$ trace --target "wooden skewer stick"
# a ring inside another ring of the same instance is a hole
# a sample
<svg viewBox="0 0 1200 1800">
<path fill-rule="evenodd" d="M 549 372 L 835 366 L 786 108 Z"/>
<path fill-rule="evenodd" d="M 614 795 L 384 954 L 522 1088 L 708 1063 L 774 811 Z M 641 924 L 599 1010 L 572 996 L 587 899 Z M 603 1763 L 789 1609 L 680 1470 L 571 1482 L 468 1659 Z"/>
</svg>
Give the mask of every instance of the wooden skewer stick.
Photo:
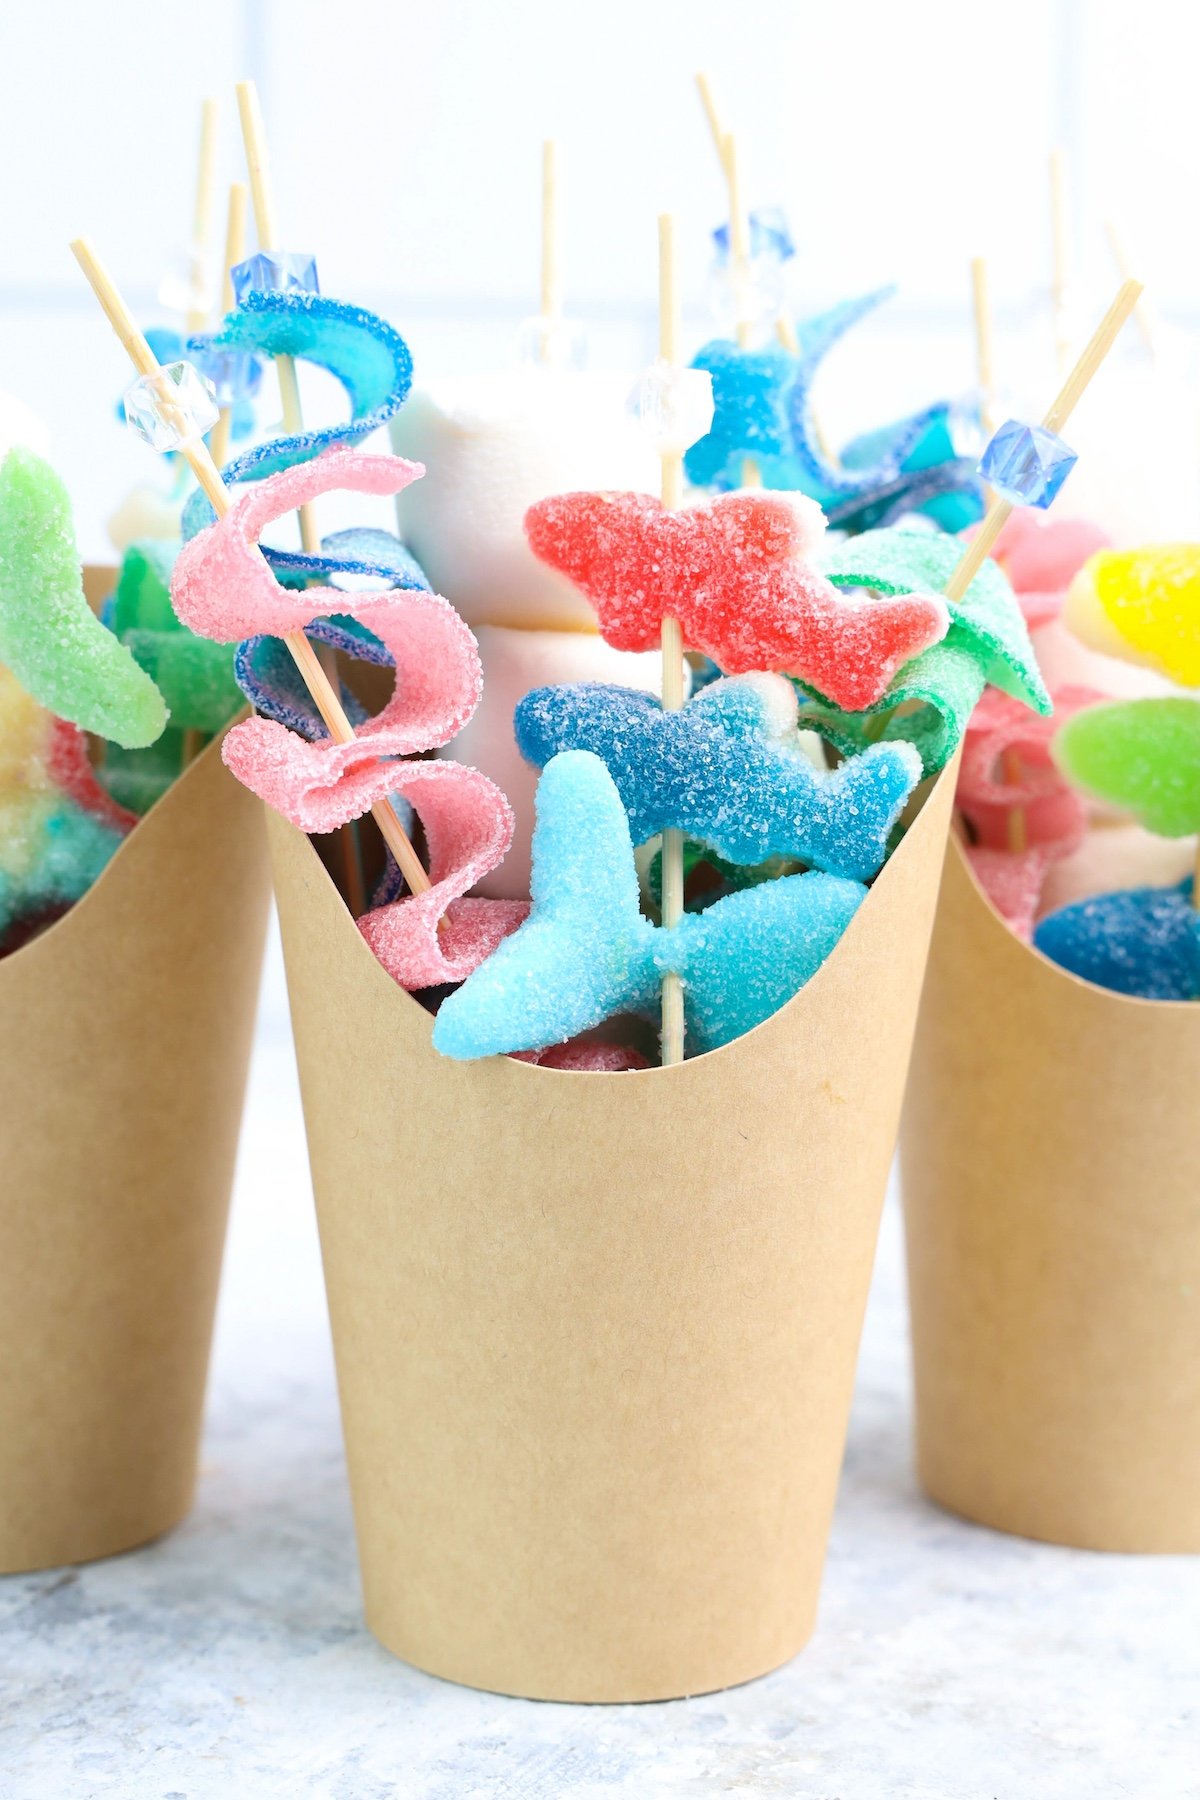
<svg viewBox="0 0 1200 1800">
<path fill-rule="evenodd" d="M 1071 371 L 1042 421 L 1045 431 L 1060 432 L 1133 311 L 1143 288 L 1135 279 L 1123 283 L 1107 313 Z M 986 558 L 1013 510 L 1013 503 L 995 495 L 981 526 L 943 589 L 947 599 L 960 602 Z"/>
<path fill-rule="evenodd" d="M 1067 316 L 1067 298 L 1069 282 L 1068 215 L 1066 155 L 1061 146 L 1051 150 L 1049 173 L 1052 247 L 1052 300 L 1056 365 L 1060 375 L 1067 366 L 1070 350 L 1070 340 Z"/>
<path fill-rule="evenodd" d="M 724 139 L 724 160 L 729 202 L 730 259 L 733 272 L 736 307 L 736 335 L 739 348 L 748 349 L 753 344 L 754 326 L 750 304 L 751 266 L 749 224 L 742 181 L 738 142 L 731 131 Z M 755 459 L 745 457 L 742 464 L 742 486 L 757 487 L 762 485 L 761 473 Z"/>
<path fill-rule="evenodd" d="M 679 364 L 680 304 L 674 218 L 668 213 L 659 216 L 659 359 L 669 367 Z M 662 921 L 665 928 L 679 924 L 684 910 L 683 832 L 670 827 L 662 832 Z M 684 701 L 684 649 L 679 621 L 664 617 L 661 628 L 663 710 L 680 710 Z M 662 1064 L 667 1067 L 684 1061 L 684 1015 L 682 982 L 676 973 L 665 975 L 662 988 Z M 676 510 L 683 502 L 682 454 L 676 449 L 661 454 L 661 496 L 663 507 Z"/>
<path fill-rule="evenodd" d="M 1144 294 L 1140 297 L 1135 310 L 1135 318 L 1145 349 L 1152 358 L 1156 358 L 1159 350 L 1158 333 L 1148 300 Z M 1115 220 L 1110 217 L 1105 222 L 1105 230 L 1113 260 L 1120 278 L 1126 280 L 1132 277 L 1132 269 L 1124 241 Z"/>
<path fill-rule="evenodd" d="M 238 83 L 236 91 L 260 251 L 280 248 L 266 134 L 256 86 L 251 80 Z M 302 431 L 304 423 L 295 361 L 290 355 L 274 357 L 282 404 L 284 432 L 291 435 Z M 356 918 L 364 910 L 365 901 L 361 860 L 353 825 L 340 827 L 348 905 Z M 314 506 L 308 502 L 297 510 L 301 543 L 305 555 L 316 556 L 322 553 Z M 322 645 L 316 653 L 331 688 L 340 691 L 336 655 L 331 647 Z"/>
<path fill-rule="evenodd" d="M 559 148 L 556 139 L 546 139 L 542 149 L 541 273 L 540 335 L 539 358 L 545 364 L 552 358 L 554 332 L 561 322 L 563 310 L 563 293 L 560 257 L 560 184 Z"/>
<path fill-rule="evenodd" d="M 250 183 L 251 195 L 260 250 L 277 250 L 282 247 L 279 239 L 265 128 L 256 87 L 252 80 L 237 84 L 236 92 Z M 295 362 L 291 356 L 277 356 L 274 360 L 280 391 L 285 432 L 293 434 L 303 429 L 303 418 Z M 311 505 L 305 505 L 299 512 L 301 543 L 306 554 L 320 554 L 320 539 Z"/>
<path fill-rule="evenodd" d="M 234 301 L 231 270 L 244 257 L 248 191 L 244 184 L 235 182 L 230 187 L 224 255 L 221 301 L 221 316 L 233 311 Z M 227 459 L 232 425 L 233 407 L 221 408 L 218 421 L 211 434 L 211 450 L 217 466 L 222 467 Z"/>
<path fill-rule="evenodd" d="M 980 419 L 984 432 L 990 437 L 995 428 L 994 395 L 993 328 L 988 267 L 986 259 L 980 255 L 971 260 L 971 268 L 977 380 L 980 397 Z"/>
<path fill-rule="evenodd" d="M 209 97 L 202 102 L 196 193 L 191 250 L 190 281 L 192 303 L 185 314 L 188 335 L 202 331 L 206 322 L 206 308 L 199 303 L 206 283 L 214 220 L 218 108 L 217 98 Z"/>
<path fill-rule="evenodd" d="M 136 371 L 141 375 L 154 375 L 160 366 L 134 318 L 88 239 L 76 238 L 69 246 Z M 339 744 L 351 743 L 356 736 L 338 695 L 328 679 L 312 647 L 302 631 L 295 631 L 283 637 L 332 739 Z M 371 809 L 412 893 L 426 892 L 432 885 L 391 804 L 384 799 L 375 802 Z M 204 440 L 193 436 L 178 446 L 218 516 L 226 514 L 234 502 Z"/>
</svg>

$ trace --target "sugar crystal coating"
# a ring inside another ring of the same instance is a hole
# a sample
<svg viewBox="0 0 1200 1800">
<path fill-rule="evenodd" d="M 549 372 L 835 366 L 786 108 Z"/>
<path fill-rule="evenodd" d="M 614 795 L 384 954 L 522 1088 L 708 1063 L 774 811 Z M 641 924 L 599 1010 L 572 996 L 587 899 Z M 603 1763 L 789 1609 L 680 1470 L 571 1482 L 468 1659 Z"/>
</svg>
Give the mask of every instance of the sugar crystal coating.
<svg viewBox="0 0 1200 1800">
<path fill-rule="evenodd" d="M 619 794 L 602 761 L 587 751 L 568 751 L 550 759 L 540 781 L 534 842 L 533 903 L 529 918 L 441 1006 L 434 1028 L 434 1046 L 450 1057 L 471 1058 L 562 1043 L 620 1013 L 655 1013 L 663 975 L 675 971 L 683 981 L 689 1050 L 715 1049 L 767 1019 L 807 981 L 838 942 L 867 892 L 860 884 L 817 873 L 794 876 L 731 895 L 701 914 L 688 914 L 672 929 L 658 928 L 642 915 L 629 827 Z"/>
<path fill-rule="evenodd" d="M 1075 577 L 1066 598 L 1065 619 L 1068 626 L 1086 645 L 1100 652 L 1153 668 L 1184 687 L 1200 687 L 1200 545 L 1180 543 L 1127 550 L 1103 550 L 1092 556 Z"/>
<path fill-rule="evenodd" d="M 527 696 L 515 710 L 516 739 L 527 759 L 541 767 L 562 750 L 588 750 L 602 757 L 625 807 L 632 841 L 640 845 L 670 826 L 681 830 L 733 864 L 756 865 L 782 855 L 847 878 L 863 881 L 875 874 L 886 856 L 889 835 L 921 773 L 919 755 L 908 745 L 877 745 L 833 771 L 817 771 L 797 740 L 795 691 L 783 677 L 751 674 L 712 682 L 680 710 L 666 712 L 651 694 L 592 683 L 543 688 Z"/>
<path fill-rule="evenodd" d="M 30 451 L 16 446 L 0 465 L 0 658 L 27 691 L 58 716 L 125 746 L 149 745 L 159 736 L 168 720 L 162 695 L 130 654 L 92 612 L 85 597 L 68 496 L 54 471 Z"/>
<path fill-rule="evenodd" d="M 470 630 L 442 597 L 416 587 L 344 594 L 345 611 L 379 643 L 395 667 L 395 691 L 380 713 L 366 720 L 350 742 L 308 741 L 274 719 L 256 718 L 234 727 L 225 737 L 222 757 L 237 777 L 303 831 L 326 832 L 398 794 L 411 803 L 424 827 L 431 887 L 367 912 L 358 922 L 361 933 L 398 983 L 413 989 L 461 980 L 525 914 L 523 903 L 463 897 L 504 855 L 512 838 L 512 813 L 503 795 L 486 777 L 457 763 L 397 760 L 448 742 L 469 718 L 478 700 L 482 672 Z M 277 519 L 336 487 L 360 493 L 391 494 L 421 473 L 417 465 L 341 447 L 327 451 L 311 463 L 285 467 L 248 490 L 223 517 L 185 545 L 175 566 L 171 595 L 177 612 L 190 626 L 227 643 L 252 634 L 303 631 L 330 607 L 329 588 L 289 590 L 281 586 L 258 551 L 258 534 Z"/>
<path fill-rule="evenodd" d="M 0 952 L 12 946 L 11 935 L 41 920 L 52 918 L 82 897 L 105 867 L 134 822 L 130 814 L 115 805 L 99 785 L 90 766 L 86 737 L 74 724 L 56 718 L 28 694 L 9 671 L 0 666 Z"/>
<path fill-rule="evenodd" d="M 1137 889 L 1097 895 L 1049 914 L 1035 927 L 1034 944 L 1039 951 L 1078 977 L 1119 993 L 1152 1000 L 1194 1001 L 1200 998 L 1200 917 L 1191 904 L 1191 878 L 1174 887 Z"/>
<path fill-rule="evenodd" d="M 526 531 L 535 554 L 570 577 L 596 606 L 602 633 L 618 649 L 649 649 L 658 642 L 664 617 L 679 619 L 687 646 L 700 650 L 730 674 L 764 670 L 798 674 L 834 703 L 856 711 L 880 698 L 898 669 L 946 633 L 947 609 L 935 594 L 909 591 L 895 598 L 862 602 L 836 592 L 814 564 L 825 525 L 818 507 L 802 496 L 746 491 L 678 511 L 667 511 L 655 497 L 643 494 L 564 494 L 535 503 L 526 514 Z"/>
<path fill-rule="evenodd" d="M 1200 699 L 1163 697 L 1101 703 L 1076 713 L 1060 728 L 1053 741 L 1053 756 L 1066 776 L 1086 793 L 1130 811 L 1147 829 L 1169 838 L 1200 832 Z"/>
</svg>

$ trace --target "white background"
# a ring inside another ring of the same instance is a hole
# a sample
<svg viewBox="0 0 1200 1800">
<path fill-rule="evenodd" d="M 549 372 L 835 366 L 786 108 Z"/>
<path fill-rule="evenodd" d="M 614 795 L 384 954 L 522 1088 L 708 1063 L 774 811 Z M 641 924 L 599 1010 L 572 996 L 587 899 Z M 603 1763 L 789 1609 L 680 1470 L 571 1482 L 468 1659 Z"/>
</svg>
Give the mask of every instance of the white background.
<svg viewBox="0 0 1200 1800">
<path fill-rule="evenodd" d="M 104 553 L 103 519 L 134 480 L 150 475 L 149 453 L 123 439 L 111 412 L 128 372 L 65 247 L 73 234 L 91 234 L 145 323 L 166 318 L 154 299 L 163 268 L 189 237 L 199 101 L 210 92 L 223 101 L 221 187 L 242 171 L 232 84 L 247 74 L 259 82 L 270 133 L 283 232 L 289 244 L 318 251 L 324 290 L 381 309 L 411 340 L 419 374 L 480 367 L 504 359 L 520 318 L 536 310 L 540 139 L 560 138 L 566 180 L 565 265 L 569 309 L 593 324 L 594 361 L 636 364 L 648 348 L 655 293 L 655 214 L 668 207 L 679 215 L 691 335 L 704 337 L 707 231 L 723 217 L 723 191 L 691 76 L 706 66 L 741 137 L 751 202 L 785 204 L 801 251 L 794 267 L 797 310 L 895 280 L 900 297 L 831 364 L 821 415 L 846 431 L 968 387 L 973 375 L 967 263 L 974 252 L 988 255 L 996 304 L 1001 384 L 1045 404 L 1051 342 L 1048 152 L 1058 142 L 1069 156 L 1073 301 L 1082 337 L 1116 283 L 1102 222 L 1115 217 L 1162 314 L 1182 326 L 1197 319 L 1196 221 L 1200 144 L 1193 122 L 1200 22 L 1179 0 L 1010 0 L 1002 7 L 960 0 L 818 5 L 806 0 L 608 0 L 603 7 L 553 0 L 219 0 L 206 6 L 169 0 L 44 0 L 40 6 L 6 6 L 0 29 L 0 152 L 4 174 L 4 245 L 0 263 L 0 384 L 41 411 L 76 500 L 85 555 Z"/>
</svg>

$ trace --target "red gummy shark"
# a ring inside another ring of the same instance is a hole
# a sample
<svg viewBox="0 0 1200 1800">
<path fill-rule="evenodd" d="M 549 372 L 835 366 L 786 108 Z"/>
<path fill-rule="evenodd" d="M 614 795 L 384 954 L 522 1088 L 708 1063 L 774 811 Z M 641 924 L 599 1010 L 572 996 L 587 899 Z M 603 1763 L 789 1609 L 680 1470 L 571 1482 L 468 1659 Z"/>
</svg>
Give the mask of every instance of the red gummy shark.
<svg viewBox="0 0 1200 1800">
<path fill-rule="evenodd" d="M 872 598 L 844 594 L 827 581 L 811 559 L 825 530 L 818 505 L 803 495 L 742 491 L 673 512 L 643 493 L 566 493 L 537 501 L 525 514 L 525 532 L 536 556 L 571 579 L 596 607 L 602 636 L 617 649 L 646 651 L 658 645 L 663 617 L 678 619 L 687 646 L 707 654 L 726 675 L 763 671 L 792 674 L 845 711 L 859 711 L 883 697 L 898 669 L 945 635 L 950 620 L 944 601 L 932 593 Z"/>
</svg>

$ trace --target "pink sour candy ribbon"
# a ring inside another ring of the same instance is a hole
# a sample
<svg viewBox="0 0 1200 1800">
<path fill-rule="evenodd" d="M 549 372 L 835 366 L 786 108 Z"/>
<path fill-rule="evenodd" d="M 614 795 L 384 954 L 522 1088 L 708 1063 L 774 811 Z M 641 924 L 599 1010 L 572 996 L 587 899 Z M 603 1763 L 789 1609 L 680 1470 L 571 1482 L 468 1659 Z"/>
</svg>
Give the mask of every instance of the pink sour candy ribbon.
<svg viewBox="0 0 1200 1800">
<path fill-rule="evenodd" d="M 431 888 L 375 907 L 358 921 L 360 931 L 389 974 L 408 990 L 462 981 L 526 916 L 526 903 L 465 898 L 468 890 L 502 861 L 512 839 L 513 815 L 501 790 L 477 771 L 451 761 L 394 761 L 444 744 L 461 730 L 479 703 L 483 674 L 471 630 L 443 597 L 412 589 L 331 594 L 328 588 L 282 589 L 256 546 L 266 526 L 335 488 L 376 495 L 393 495 L 424 472 L 420 464 L 338 448 L 259 481 L 226 514 L 185 545 L 174 567 L 171 598 L 182 621 L 201 634 L 226 643 L 260 633 L 284 636 L 333 611 L 350 615 L 380 639 L 395 660 L 395 691 L 380 713 L 362 724 L 351 743 L 307 742 L 276 721 L 256 717 L 232 729 L 224 739 L 223 760 L 241 781 L 302 831 L 325 833 L 367 812 L 376 801 L 398 794 L 410 800 L 426 832 Z"/>
<path fill-rule="evenodd" d="M 1095 552 L 1109 546 L 1112 540 L 1096 525 L 1082 519 L 1059 519 L 1028 508 L 1016 508 L 1001 532 L 991 554 L 1005 572 L 1015 592 L 1028 628 L 1036 629 L 1058 617 L 1069 586 L 1076 573 Z"/>
<path fill-rule="evenodd" d="M 975 845 L 965 848 L 965 855 L 981 887 L 996 910 L 1018 937 L 1027 942 L 1031 940 L 1046 873 L 1053 856 L 1045 846 L 1035 845 L 1021 853 Z"/>
<path fill-rule="evenodd" d="M 1066 686 L 1053 692 L 1054 714 L 1044 717 L 1031 713 L 1021 703 L 993 688 L 987 689 L 968 725 L 956 797 L 958 806 L 973 828 L 979 847 L 1006 853 L 1009 814 L 1018 807 L 1024 812 L 1027 844 L 1044 849 L 1051 858 L 1068 855 L 1081 843 L 1086 830 L 1087 812 L 1085 799 L 1067 783 L 1049 755 L 1049 744 L 1056 731 L 1072 714 L 1105 696 L 1084 686 Z M 1014 777 L 1006 766 L 1011 753 L 1017 760 L 1019 773 Z"/>
<path fill-rule="evenodd" d="M 830 584 L 814 562 L 825 529 L 820 507 L 804 496 L 754 490 L 726 495 L 697 506 L 667 512 L 655 497 L 638 493 L 569 493 L 535 502 L 524 518 L 529 543 L 539 558 L 569 577 L 596 606 L 601 633 L 618 650 L 648 650 L 658 645 L 663 617 L 678 619 L 686 645 L 711 657 L 725 674 L 765 671 L 793 674 L 840 708 L 858 711 L 881 698 L 899 668 L 944 636 L 949 624 L 945 602 L 930 593 L 858 601 Z"/>
</svg>

